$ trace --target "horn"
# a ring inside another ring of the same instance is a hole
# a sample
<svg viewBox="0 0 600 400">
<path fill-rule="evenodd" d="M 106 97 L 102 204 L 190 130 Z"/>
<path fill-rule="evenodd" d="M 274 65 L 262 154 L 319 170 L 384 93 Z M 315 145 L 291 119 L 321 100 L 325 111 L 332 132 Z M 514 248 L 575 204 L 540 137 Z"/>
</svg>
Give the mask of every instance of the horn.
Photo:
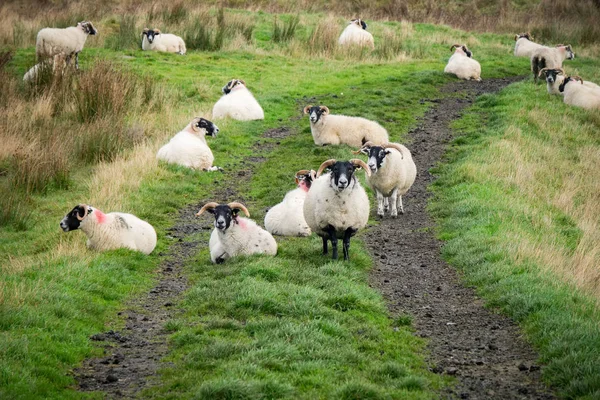
<svg viewBox="0 0 600 400">
<path fill-rule="evenodd" d="M 82 207 L 84 209 L 84 213 L 83 217 L 79 217 L 79 214 L 78 211 L 76 216 L 79 221 L 81 221 L 87 216 L 88 210 L 88 205 L 84 204 L 79 204 L 78 207 Z"/>
<path fill-rule="evenodd" d="M 462 47 L 461 46 L 460 44 L 455 44 L 451 46 L 450 51 L 451 51 L 458 47 Z"/>
<path fill-rule="evenodd" d="M 157 28 L 154 29 L 155 34 L 159 34 L 162 32 Z"/>
<path fill-rule="evenodd" d="M 515 40 L 516 42 L 519 38 L 519 34 L 515 34 Z"/>
<path fill-rule="evenodd" d="M 324 106 L 320 106 L 321 109 L 325 111 L 326 114 L 329 114 L 330 112 L 328 108 L 329 107 Z"/>
<path fill-rule="evenodd" d="M 308 114 L 308 110 L 313 106 L 311 105 L 307 105 L 304 109 L 304 111 L 303 109 L 304 114 Z"/>
<path fill-rule="evenodd" d="M 370 177 L 371 176 L 371 172 L 369 168 L 365 162 L 359 159 L 351 159 L 350 162 L 354 165 L 360 167 L 364 169 L 366 174 Z"/>
<path fill-rule="evenodd" d="M 238 81 L 242 83 L 244 85 L 246 85 L 245 81 L 240 79 Z"/>
<path fill-rule="evenodd" d="M 250 214 L 247 208 L 242 204 L 238 202 L 232 202 L 227 205 L 232 209 L 240 209 L 244 212 L 247 217 L 250 217 Z"/>
<path fill-rule="evenodd" d="M 209 209 L 213 209 L 219 205 L 218 203 L 214 202 L 210 202 L 206 204 L 196 213 L 196 216 L 199 216 L 207 210 Z"/>
<path fill-rule="evenodd" d="M 301 170 L 297 172 L 296 172 L 295 176 L 297 177 L 298 176 L 302 176 L 311 174 L 309 170 Z"/>
<path fill-rule="evenodd" d="M 403 152 L 403 151 L 400 145 L 396 143 L 388 143 L 384 145 L 383 144 L 383 148 L 392 148 L 398 150 L 403 160 L 404 157 Z"/>
<path fill-rule="evenodd" d="M 372 147 L 374 144 L 370 141 L 368 141 L 362 145 L 358 150 L 354 151 L 351 152 L 354 154 L 361 154 L 363 149 L 367 147 Z"/>
<path fill-rule="evenodd" d="M 580 84 L 583 84 L 583 79 L 579 76 L 573 76 L 572 79 L 574 80 L 578 80 L 582 83 Z"/>
<path fill-rule="evenodd" d="M 334 159 L 330 159 L 322 163 L 317 172 L 317 179 L 325 169 L 330 166 L 336 163 L 338 161 Z"/>
<path fill-rule="evenodd" d="M 546 72 L 544 71 L 551 69 L 549 68 L 542 68 L 539 72 L 538 77 L 541 77 L 543 72 Z"/>
<path fill-rule="evenodd" d="M 563 75 L 567 75 L 566 74 L 564 70 L 565 69 L 560 68 L 556 69 Z"/>
</svg>

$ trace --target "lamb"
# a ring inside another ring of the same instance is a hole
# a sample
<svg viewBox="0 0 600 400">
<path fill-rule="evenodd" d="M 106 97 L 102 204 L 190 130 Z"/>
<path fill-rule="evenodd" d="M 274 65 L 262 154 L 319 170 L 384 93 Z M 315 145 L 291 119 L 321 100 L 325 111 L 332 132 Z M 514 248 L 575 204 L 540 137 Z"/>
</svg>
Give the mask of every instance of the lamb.
<svg viewBox="0 0 600 400">
<path fill-rule="evenodd" d="M 531 34 L 528 31 L 527 33 L 523 33 L 515 35 L 515 39 L 516 43 L 515 44 L 514 55 L 518 57 L 526 57 L 530 58 L 533 52 L 538 49 L 544 47 L 537 43 L 533 42 Z"/>
<path fill-rule="evenodd" d="M 455 44 L 449 49 L 451 50 L 456 49 L 454 53 L 450 58 L 444 70 L 445 73 L 450 73 L 456 75 L 459 79 L 481 81 L 481 66 L 476 60 L 472 59 L 473 53 L 464 45 Z"/>
<path fill-rule="evenodd" d="M 272 234 L 286 236 L 310 236 L 311 232 L 304 218 L 303 207 L 304 201 L 313 181 L 316 177 L 316 171 L 301 170 L 297 172 L 295 177 L 297 188 L 287 193 L 282 202 L 272 207 L 267 213 L 264 220 L 265 229 Z"/>
<path fill-rule="evenodd" d="M 91 206 L 84 204 L 80 204 L 72 209 L 60 222 L 60 226 L 64 232 L 80 229 L 88 236 L 87 247 L 94 250 L 101 251 L 122 248 L 127 248 L 147 254 L 151 254 L 156 245 L 157 236 L 153 227 L 148 223 L 131 214 L 116 212 L 105 214 L 101 211 Z"/>
<path fill-rule="evenodd" d="M 246 87 L 244 81 L 239 79 L 231 79 L 222 89 L 223 95 L 214 105 L 212 114 L 214 119 L 224 118 L 229 117 L 233 119 L 241 121 L 258 120 L 264 119 L 264 111 L 251 93 Z"/>
<path fill-rule="evenodd" d="M 414 182 L 416 177 L 416 166 L 412 158 L 410 151 L 403 145 L 396 143 L 388 143 L 381 146 L 376 146 L 371 143 L 365 143 L 356 153 L 361 153 L 365 154 L 369 157 L 367 163 L 371 173 L 367 180 L 370 185 L 376 193 L 378 203 L 377 216 L 384 217 L 384 207 L 386 212 L 390 207 L 389 201 L 391 198 L 391 216 L 396 219 L 399 209 L 401 214 L 404 214 L 402 201 L 402 197 L 410 188 Z"/>
<path fill-rule="evenodd" d="M 182 55 L 186 55 L 186 46 L 184 40 L 180 37 L 176 35 L 163 33 L 158 29 L 152 29 L 145 28 L 142 33 L 142 50 L 147 51 L 154 51 L 176 53 Z"/>
<path fill-rule="evenodd" d="M 40 77 L 45 75 L 46 71 L 48 72 L 52 71 L 52 75 L 61 74 L 65 71 L 68 61 L 68 56 L 64 53 L 60 53 L 53 56 L 52 59 L 48 59 L 35 65 L 30 69 L 26 73 L 23 78 L 23 81 L 29 83 L 33 83 L 37 82 Z"/>
<path fill-rule="evenodd" d="M 157 159 L 195 169 L 200 169 L 210 171 L 220 170 L 220 168 L 212 165 L 214 158 L 213 154 L 206 141 L 205 135 L 216 137 L 219 129 L 215 124 L 203 118 L 196 117 L 181 131 L 174 136 L 169 142 L 159 149 L 157 155 Z"/>
<path fill-rule="evenodd" d="M 256 224 L 253 220 L 238 217 L 239 211 L 243 211 L 250 218 L 249 210 L 242 204 L 237 202 L 233 202 L 226 205 L 211 202 L 204 205 L 196 215 L 200 216 L 206 211 L 214 215 L 215 219 L 214 224 L 215 229 L 212 231 L 209 243 L 210 254 L 212 262 L 218 264 L 223 263 L 226 259 L 242 255 L 258 254 L 277 255 L 277 243 L 271 234 Z"/>
<path fill-rule="evenodd" d="M 354 147 L 358 147 L 369 141 L 379 145 L 388 141 L 388 131 L 376 122 L 368 120 L 364 118 L 341 115 L 331 115 L 327 106 L 315 106 L 309 105 L 304 108 L 304 113 L 309 115 L 311 131 L 313 138 L 315 144 L 321 146 L 346 144 Z"/>
<path fill-rule="evenodd" d="M 564 93 L 564 103 L 570 105 L 584 108 L 589 110 L 600 109 L 600 89 L 585 86 L 583 80 L 577 76 L 572 77 L 566 77 L 559 87 L 560 92 Z M 578 80 L 580 84 L 577 83 Z"/>
<path fill-rule="evenodd" d="M 57 28 L 45 28 L 40 30 L 37 35 L 36 46 L 36 55 L 38 61 L 42 61 L 46 58 L 50 58 L 59 53 L 65 53 L 68 57 L 75 55 L 76 62 L 75 65 L 77 69 L 79 68 L 78 59 L 78 55 L 82 50 L 87 39 L 88 35 L 96 35 L 98 32 L 94 27 L 92 23 L 88 21 L 77 22 L 76 27 L 68 27 L 63 29 Z"/>
<path fill-rule="evenodd" d="M 367 46 L 374 50 L 374 40 L 372 34 L 367 31 L 367 24 L 360 19 L 352 19 L 349 24 L 344 30 L 340 36 L 338 42 L 340 46 L 354 45 L 361 46 Z"/>
<path fill-rule="evenodd" d="M 572 50 L 571 45 L 559 45 L 554 48 L 543 46 L 535 50 L 534 51 L 531 56 L 531 69 L 533 73 L 535 82 L 537 83 L 540 71 L 544 68 L 555 69 L 562 68 L 562 64 L 565 59 L 572 60 L 576 57 Z"/>
<path fill-rule="evenodd" d="M 338 161 L 333 158 L 322 163 L 317 173 L 317 178 L 310 188 L 304 203 L 303 210 L 305 219 L 311 230 L 321 237 L 323 242 L 323 254 L 327 254 L 327 241 L 330 240 L 332 245 L 332 259 L 338 259 L 337 241 L 339 237 L 343 239 L 343 245 L 344 261 L 349 259 L 350 238 L 355 235 L 358 230 L 364 228 L 368 222 L 370 206 L 367 194 L 356 178 L 355 173 L 356 168 L 363 168 L 368 176 L 370 176 L 370 170 L 362 160 L 354 159 L 347 161 Z M 322 172 L 327 168 L 331 169 L 331 172 L 321 176 Z"/>
</svg>

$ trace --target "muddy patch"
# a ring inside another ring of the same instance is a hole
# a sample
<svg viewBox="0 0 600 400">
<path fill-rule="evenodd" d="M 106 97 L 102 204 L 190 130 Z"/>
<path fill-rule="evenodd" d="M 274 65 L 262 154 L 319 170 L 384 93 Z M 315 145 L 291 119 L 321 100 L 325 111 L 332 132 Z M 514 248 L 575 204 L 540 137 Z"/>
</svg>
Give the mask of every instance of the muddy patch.
<svg viewBox="0 0 600 400">
<path fill-rule="evenodd" d="M 293 129 L 283 126 L 285 127 L 280 127 L 267 130 L 267 131 L 262 134 L 262 137 L 266 138 L 279 139 L 283 139 L 289 136 L 293 133 Z"/>
<path fill-rule="evenodd" d="M 490 79 L 481 82 L 457 82 L 446 86 L 443 91 L 452 95 L 442 99 L 423 99 L 435 104 L 420 121 L 419 125 L 410 132 L 409 144 L 418 170 L 416 182 L 407 195 L 403 196 L 405 213 L 396 220 L 387 218 L 363 236 L 376 262 L 370 282 L 383 293 L 393 315 L 412 314 L 418 335 L 428 339 L 431 369 L 436 373 L 451 375 L 457 377 L 457 385 L 442 393 L 442 398 L 485 399 L 553 399 L 551 392 L 541 383 L 539 366 L 535 364 L 538 356 L 524 340 L 516 324 L 509 319 L 486 308 L 473 289 L 464 286 L 458 273 L 444 262 L 440 256 L 442 243 L 435 238 L 432 232 L 434 225 L 426 210 L 429 194 L 426 188 L 435 178 L 428 172 L 443 156 L 447 143 L 453 137 L 448 123 L 460 117 L 463 110 L 481 94 L 497 92 L 507 85 L 522 78 Z"/>
</svg>

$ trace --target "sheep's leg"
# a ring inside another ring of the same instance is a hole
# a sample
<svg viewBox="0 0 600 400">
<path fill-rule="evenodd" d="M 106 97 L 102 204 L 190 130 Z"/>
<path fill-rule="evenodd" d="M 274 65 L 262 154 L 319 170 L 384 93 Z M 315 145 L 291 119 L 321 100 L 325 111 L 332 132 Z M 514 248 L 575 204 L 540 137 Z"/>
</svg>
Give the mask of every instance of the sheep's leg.
<svg viewBox="0 0 600 400">
<path fill-rule="evenodd" d="M 352 228 L 347 228 L 344 235 L 343 241 L 343 245 L 344 259 L 345 261 L 349 260 L 349 255 L 350 239 L 356 232 L 356 230 Z"/>
<path fill-rule="evenodd" d="M 332 248 L 332 259 L 336 260 L 338 259 L 338 255 L 337 242 L 338 241 L 335 228 L 333 226 L 329 225 L 326 231 L 329 235 L 329 239 L 331 240 Z"/>
<path fill-rule="evenodd" d="M 328 253 L 328 245 L 327 240 L 328 240 L 326 236 L 322 236 L 323 246 L 323 255 L 327 255 Z"/>
<path fill-rule="evenodd" d="M 79 52 L 76 52 L 75 55 L 75 67 L 78 71 L 79 67 L 78 60 L 78 56 Z"/>
<path fill-rule="evenodd" d="M 402 207 L 401 196 L 398 195 L 398 191 L 396 187 L 392 193 L 390 197 L 391 201 L 391 215 L 393 218 L 397 218 L 398 214 L 397 200 L 400 199 L 400 207 Z"/>
<path fill-rule="evenodd" d="M 384 200 L 384 212 L 388 212 L 390 208 L 389 201 L 389 197 L 385 197 Z"/>
<path fill-rule="evenodd" d="M 377 192 L 377 197 L 378 205 L 377 214 L 378 216 L 383 218 L 384 214 L 384 198 L 382 193 L 378 191 Z"/>
</svg>

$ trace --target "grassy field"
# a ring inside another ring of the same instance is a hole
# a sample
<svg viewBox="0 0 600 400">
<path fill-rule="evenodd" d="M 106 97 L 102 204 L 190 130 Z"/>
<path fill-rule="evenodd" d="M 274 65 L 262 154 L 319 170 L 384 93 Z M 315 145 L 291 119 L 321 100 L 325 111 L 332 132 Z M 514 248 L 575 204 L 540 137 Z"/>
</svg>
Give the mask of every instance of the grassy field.
<svg viewBox="0 0 600 400">
<path fill-rule="evenodd" d="M 85 117 L 98 106 L 75 96 L 69 84 L 37 94 L 17 82 L 33 62 L 32 35 L 40 26 L 23 22 L 9 47 L 15 55 L 5 68 L 2 92 L 12 95 L 0 100 L 2 142 L 11 144 L 0 155 L 0 186 L 12 195 L 4 197 L 0 249 L 0 398 L 64 398 L 101 397 L 76 393 L 70 371 L 86 357 L 102 353 L 88 341 L 89 335 L 123 326 L 117 314 L 126 300 L 150 288 L 161 253 L 171 243 L 165 229 L 172 225 L 177 208 L 202 200 L 229 201 L 243 199 L 256 221 L 291 188 L 294 171 L 316 167 L 327 158 L 351 158 L 350 148 L 315 148 L 302 109 L 308 103 L 325 104 L 334 112 L 376 119 L 389 129 L 392 140 L 401 141 L 430 104 L 420 100 L 440 96 L 439 88 L 454 79 L 441 74 L 452 43 L 466 42 L 483 66 L 483 78 L 526 74 L 528 61 L 509 56 L 513 42 L 511 35 L 475 34 L 427 24 L 372 22 L 372 32 L 389 40 L 379 42 L 374 53 L 338 51 L 333 44 L 343 24 L 341 17 L 301 13 L 294 33 L 275 42 L 276 25 L 290 29 L 293 16 L 227 9 L 222 23 L 217 10 L 200 10 L 216 33 L 204 36 L 188 14 L 181 17 L 173 7 L 164 15 L 137 14 L 130 20 L 112 15 L 93 21 L 104 35 L 90 40 L 81 56 L 83 72 L 76 77 L 80 90 L 88 82 L 108 82 L 103 93 L 114 100 L 100 116 Z M 596 305 L 598 252 L 597 187 L 592 168 L 598 155 L 598 114 L 565 108 L 559 98 L 548 98 L 543 87 L 522 82 L 496 97 L 485 97 L 455 127 L 465 134 L 457 141 L 447 166 L 440 167 L 433 212 L 439 217 L 447 258 L 477 284 L 485 297 L 520 321 L 548 367 L 544 376 L 568 397 L 598 394 L 598 314 Z M 165 368 L 158 379 L 161 385 L 144 393 L 144 397 L 255 398 L 432 398 L 445 381 L 426 370 L 422 340 L 412 337 L 409 320 L 388 315 L 380 295 L 368 286 L 369 257 L 358 240 L 354 241 L 350 263 L 333 262 L 319 255 L 318 239 L 283 239 L 276 259 L 252 258 L 236 260 L 216 268 L 209 263 L 207 248 L 187 263 L 191 286 L 181 303 L 186 312 L 170 323 L 173 368 Z M 156 163 L 155 150 L 196 116 L 208 117 L 223 85 L 233 77 L 244 79 L 264 108 L 267 119 L 248 123 L 219 122 L 220 135 L 209 143 L 224 174 L 195 172 Z M 159 248 L 149 257 L 122 250 L 98 254 L 86 250 L 82 233 L 63 234 L 57 225 L 64 214 L 81 201 L 107 211 L 129 211 L 152 223 L 159 233 Z M 136 33 L 151 21 L 183 29 L 192 46 L 187 56 L 140 52 Z M 597 80 L 594 48 L 583 49 L 572 65 L 582 76 Z M 263 132 L 285 125 L 293 133 L 285 139 L 263 139 Z M 238 176 L 237 170 L 249 168 L 246 157 L 261 157 L 250 178 Z M 221 187 L 234 187 L 239 198 L 213 198 Z M 99 146 L 72 145 L 71 138 L 95 138 Z M 123 96 L 123 79 L 139 83 Z M 35 157 L 41 152 L 49 158 L 40 163 Z M 23 170 L 24 161 L 38 167 Z M 50 176 L 46 165 L 58 165 Z"/>
</svg>

